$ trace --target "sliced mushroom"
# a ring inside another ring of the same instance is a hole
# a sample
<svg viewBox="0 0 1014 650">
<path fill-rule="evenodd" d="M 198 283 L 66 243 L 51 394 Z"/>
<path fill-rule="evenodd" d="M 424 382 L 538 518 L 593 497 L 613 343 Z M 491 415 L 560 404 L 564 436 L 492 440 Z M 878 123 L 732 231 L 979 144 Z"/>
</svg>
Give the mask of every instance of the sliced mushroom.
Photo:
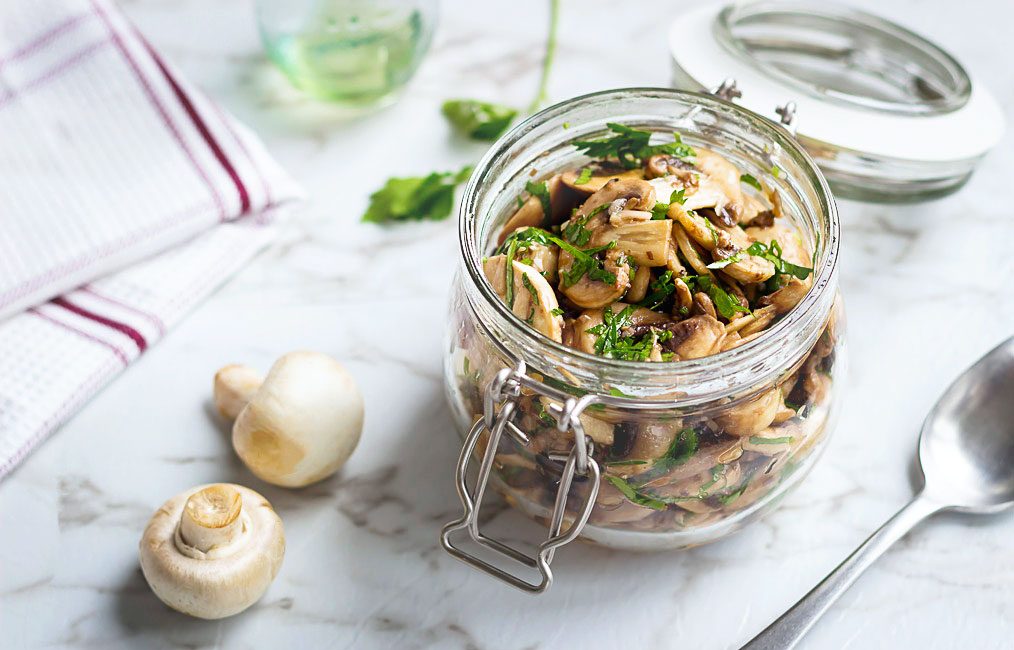
<svg viewBox="0 0 1014 650">
<path fill-rule="evenodd" d="M 776 221 L 772 226 L 764 228 L 760 227 L 749 227 L 745 229 L 746 234 L 753 240 L 768 245 L 773 240 L 778 242 L 782 250 L 782 258 L 790 263 L 809 268 L 812 264 L 811 255 L 797 231 L 784 222 Z"/>
<path fill-rule="evenodd" d="M 633 178 L 621 179 L 614 178 L 607 182 L 581 205 L 578 211 L 580 215 L 589 215 L 601 206 L 623 200 L 618 209 L 626 209 L 644 211 L 651 211 L 656 201 L 655 190 L 653 186 L 645 180 Z"/>
<path fill-rule="evenodd" d="M 747 317 L 753 319 L 739 330 L 739 334 L 743 337 L 747 337 L 761 332 L 765 329 L 773 322 L 777 315 L 775 309 L 771 306 L 757 308 Z"/>
<path fill-rule="evenodd" d="M 692 171 L 694 167 L 691 163 L 670 154 L 655 154 L 645 159 L 643 165 L 645 178 L 651 179 L 668 176 L 689 177 L 693 175 Z"/>
<path fill-rule="evenodd" d="M 586 331 L 593 328 L 603 323 L 603 313 L 602 309 L 594 309 L 592 310 L 586 310 L 570 323 L 574 341 L 573 346 L 580 350 L 589 354 L 595 354 L 595 344 L 597 336 Z"/>
<path fill-rule="evenodd" d="M 586 273 L 576 283 L 567 286 L 565 274 L 572 268 L 574 257 L 567 251 L 561 251 L 559 258 L 560 290 L 569 300 L 579 307 L 586 308 L 600 308 L 616 302 L 625 294 L 630 284 L 630 266 L 626 253 L 615 248 L 605 252 L 603 269 L 612 274 L 615 279 L 612 283 L 590 279 Z"/>
<path fill-rule="evenodd" d="M 809 283 L 802 281 L 795 277 L 790 277 L 787 283 L 779 289 L 768 295 L 762 297 L 757 301 L 761 305 L 774 307 L 776 315 L 782 315 L 792 310 L 805 296 L 809 290 Z"/>
<path fill-rule="evenodd" d="M 750 400 L 728 408 L 715 418 L 716 422 L 729 434 L 741 437 L 754 435 L 770 426 L 775 416 L 783 405 L 781 391 L 777 388 L 773 388 Z M 744 442 L 744 450 L 748 448 Z"/>
<path fill-rule="evenodd" d="M 518 251 L 518 257 L 522 259 L 522 263 L 527 264 L 532 267 L 537 271 L 551 283 L 555 282 L 557 278 L 559 249 L 554 245 L 547 245 L 529 242 L 525 244 L 525 248 Z"/>
<path fill-rule="evenodd" d="M 707 268 L 707 264 L 701 256 L 700 252 L 697 250 L 684 229 L 680 223 L 674 223 L 673 228 L 673 238 L 679 250 L 687 261 L 692 269 L 698 274 L 713 277 L 711 270 Z"/>
<path fill-rule="evenodd" d="M 689 193 L 684 204 L 687 209 L 714 208 L 717 212 L 726 209 L 737 221 L 743 209 L 743 197 L 739 171 L 732 163 L 722 156 L 710 150 L 697 148 L 694 164 L 696 168 L 703 173 L 696 191 Z"/>
<path fill-rule="evenodd" d="M 693 305 L 691 309 L 691 312 L 696 315 L 707 315 L 717 320 L 717 316 L 713 301 L 711 299 L 705 292 L 696 292 L 693 297 Z"/>
<path fill-rule="evenodd" d="M 508 303 L 506 255 L 498 255 L 485 260 L 483 264 L 484 273 L 495 291 L 509 306 L 514 314 L 529 323 L 538 331 L 558 342 L 562 341 L 563 318 L 553 312 L 559 307 L 556 296 L 550 284 L 536 269 L 513 260 L 512 294 L 513 304 Z"/>
<path fill-rule="evenodd" d="M 708 220 L 695 213 L 690 212 L 678 205 L 670 205 L 669 216 L 682 226 L 685 232 L 699 245 L 709 251 L 713 251 L 717 249 L 733 249 L 734 244 L 729 234 L 712 226 Z"/>
<path fill-rule="evenodd" d="M 673 307 L 674 312 L 678 313 L 683 316 L 687 316 L 693 305 L 693 296 L 689 287 L 683 279 L 674 277 L 675 295 L 675 301 Z"/>
<path fill-rule="evenodd" d="M 591 246 L 603 246 L 612 241 L 616 242 L 616 250 L 625 252 L 638 266 L 654 267 L 665 266 L 667 262 L 671 243 L 672 222 L 668 219 L 618 225 L 605 226 L 594 231 L 591 240 Z"/>
<path fill-rule="evenodd" d="M 622 209 L 615 212 L 609 212 L 609 223 L 614 226 L 619 226 L 637 224 L 650 221 L 654 215 L 650 212 L 635 210 Z"/>
<path fill-rule="evenodd" d="M 674 336 L 664 344 L 666 348 L 674 352 L 682 359 L 690 359 L 703 357 L 713 353 L 719 349 L 725 336 L 724 326 L 716 319 L 707 315 L 700 315 L 691 317 L 666 327 Z"/>
<path fill-rule="evenodd" d="M 605 165 L 607 166 L 591 166 L 592 174 L 585 183 L 578 184 L 577 182 L 581 177 L 584 168 L 569 171 L 562 174 L 561 179 L 563 183 L 573 190 L 584 195 L 592 194 L 601 189 L 605 184 L 614 179 L 619 180 L 640 180 L 644 178 L 643 171 L 639 169 L 627 170 L 617 166 Z"/>
<path fill-rule="evenodd" d="M 681 429 L 676 422 L 654 422 L 639 426 L 632 447 L 626 458 L 638 460 L 655 460 L 664 456 L 672 444 Z"/>
<path fill-rule="evenodd" d="M 631 280 L 631 284 L 626 296 L 626 300 L 634 303 L 641 302 L 646 296 L 651 279 L 651 272 L 649 266 L 638 266 Z"/>
<path fill-rule="evenodd" d="M 576 204 L 580 195 L 576 193 L 561 181 L 562 175 L 558 174 L 553 176 L 546 181 L 549 191 L 551 212 L 547 221 L 541 199 L 536 196 L 530 196 L 507 221 L 499 236 L 497 244 L 502 244 L 511 233 L 520 228 L 528 226 L 541 227 L 562 221 Z"/>
<path fill-rule="evenodd" d="M 722 269 L 724 273 L 738 281 L 747 284 L 764 282 L 775 274 L 774 264 L 769 260 L 759 256 L 753 255 L 740 251 L 737 261 L 730 263 Z"/>
</svg>

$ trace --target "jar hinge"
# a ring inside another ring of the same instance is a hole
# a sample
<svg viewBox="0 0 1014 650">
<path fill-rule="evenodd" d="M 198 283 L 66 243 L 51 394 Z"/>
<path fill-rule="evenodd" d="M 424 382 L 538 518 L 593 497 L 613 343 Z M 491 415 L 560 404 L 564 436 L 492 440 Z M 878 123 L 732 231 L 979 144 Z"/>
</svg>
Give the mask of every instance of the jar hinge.
<svg viewBox="0 0 1014 650">
<path fill-rule="evenodd" d="M 586 395 L 580 398 L 568 397 L 562 405 L 550 402 L 546 410 L 555 419 L 559 432 L 573 431 L 574 444 L 568 454 L 550 454 L 549 459 L 563 464 L 550 522 L 548 539 L 539 545 L 534 557 L 485 535 L 479 530 L 479 514 L 501 438 L 505 432 L 518 444 L 527 445 L 530 437 L 513 422 L 522 388 L 543 396 L 555 398 L 555 394 L 540 382 L 528 376 L 524 362 L 518 362 L 514 369 L 502 369 L 485 389 L 483 399 L 483 416 L 474 424 L 466 438 L 456 468 L 456 487 L 464 509 L 462 517 L 446 525 L 441 532 L 441 543 L 445 550 L 455 557 L 513 586 L 530 593 L 542 593 L 552 584 L 553 576 L 550 566 L 556 549 L 576 539 L 586 524 L 596 500 L 600 484 L 600 468 L 592 456 L 593 442 L 586 436 L 579 417 L 585 408 L 597 401 L 597 395 Z M 454 545 L 450 535 L 465 529 L 473 541 L 483 547 L 541 573 L 541 580 L 536 583 L 492 564 Z M 587 477 L 588 492 L 566 532 L 562 530 L 571 486 L 575 475 Z M 470 490 L 465 478 L 476 447 L 485 430 L 489 432 L 474 488 Z"/>
<path fill-rule="evenodd" d="M 795 101 L 789 101 L 784 104 L 776 107 L 775 112 L 779 117 L 779 123 L 795 138 L 797 130 L 796 117 L 797 107 Z M 734 100 L 742 97 L 742 92 L 738 87 L 736 80 L 731 77 L 724 79 L 721 84 L 710 91 L 710 94 L 729 102 L 734 102 Z"/>
</svg>

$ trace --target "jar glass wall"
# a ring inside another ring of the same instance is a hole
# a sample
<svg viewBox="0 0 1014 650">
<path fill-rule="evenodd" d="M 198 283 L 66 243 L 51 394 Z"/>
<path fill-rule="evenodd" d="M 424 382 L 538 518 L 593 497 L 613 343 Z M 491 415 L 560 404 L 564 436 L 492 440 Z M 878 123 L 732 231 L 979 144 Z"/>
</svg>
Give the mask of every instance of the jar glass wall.
<svg viewBox="0 0 1014 650">
<path fill-rule="evenodd" d="M 567 394 L 597 396 L 579 417 L 601 471 L 601 485 L 582 537 L 617 548 L 674 548 L 714 540 L 769 510 L 781 495 L 804 476 L 826 444 L 838 409 L 843 363 L 843 320 L 837 293 L 838 218 L 827 184 L 807 155 L 784 129 L 757 115 L 707 95 L 658 89 L 632 89 L 587 95 L 552 107 L 518 126 L 487 153 L 470 180 L 461 204 L 460 229 L 462 257 L 452 296 L 445 373 L 448 396 L 458 429 L 464 434 L 483 414 L 483 394 L 500 371 L 524 362 L 528 375 Z M 486 282 L 481 267 L 525 182 L 586 162 L 568 142 L 602 136 L 609 121 L 658 132 L 678 131 L 688 144 L 708 147 L 729 158 L 742 172 L 773 179 L 785 215 L 791 218 L 814 257 L 814 286 L 801 303 L 757 340 L 709 357 L 669 363 L 632 362 L 593 356 L 547 339 L 511 313 Z M 573 446 L 573 434 L 559 431 L 549 414 L 560 402 L 522 389 L 511 422 L 528 436 L 527 444 L 507 435 L 499 442 L 490 482 L 514 506 L 542 522 L 550 518 L 563 466 L 558 458 Z M 587 491 L 587 477 L 575 478 L 569 514 Z M 488 437 L 480 437 L 475 453 L 483 454 Z"/>
</svg>

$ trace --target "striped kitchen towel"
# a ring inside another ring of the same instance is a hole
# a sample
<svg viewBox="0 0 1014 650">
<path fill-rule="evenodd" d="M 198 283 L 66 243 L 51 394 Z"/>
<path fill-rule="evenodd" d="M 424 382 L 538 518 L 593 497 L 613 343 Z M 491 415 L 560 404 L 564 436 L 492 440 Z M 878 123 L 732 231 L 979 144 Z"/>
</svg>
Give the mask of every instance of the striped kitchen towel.
<svg viewBox="0 0 1014 650">
<path fill-rule="evenodd" d="M 272 239 L 271 217 L 300 193 L 252 134 L 193 87 L 150 46 L 109 0 L 3 0 L 0 4 L 0 478 L 6 474 L 58 426 Z"/>
</svg>

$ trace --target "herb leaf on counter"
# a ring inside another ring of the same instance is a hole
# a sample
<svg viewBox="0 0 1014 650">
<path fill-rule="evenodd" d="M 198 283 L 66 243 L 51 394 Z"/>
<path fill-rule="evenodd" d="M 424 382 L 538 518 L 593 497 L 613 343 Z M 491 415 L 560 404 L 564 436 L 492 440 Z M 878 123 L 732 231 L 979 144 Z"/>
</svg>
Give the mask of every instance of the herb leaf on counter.
<svg viewBox="0 0 1014 650">
<path fill-rule="evenodd" d="M 370 195 L 370 203 L 361 220 L 365 222 L 381 223 L 397 221 L 443 220 L 450 216 L 454 205 L 454 191 L 459 184 L 468 178 L 472 170 L 472 166 L 466 166 L 457 172 L 434 172 L 424 177 L 395 177 L 388 179 L 383 187 Z"/>
<path fill-rule="evenodd" d="M 471 138 L 477 140 L 494 141 L 503 133 L 518 114 L 518 110 L 507 106 L 467 99 L 446 100 L 442 105 L 441 112 L 453 126 Z"/>
</svg>

